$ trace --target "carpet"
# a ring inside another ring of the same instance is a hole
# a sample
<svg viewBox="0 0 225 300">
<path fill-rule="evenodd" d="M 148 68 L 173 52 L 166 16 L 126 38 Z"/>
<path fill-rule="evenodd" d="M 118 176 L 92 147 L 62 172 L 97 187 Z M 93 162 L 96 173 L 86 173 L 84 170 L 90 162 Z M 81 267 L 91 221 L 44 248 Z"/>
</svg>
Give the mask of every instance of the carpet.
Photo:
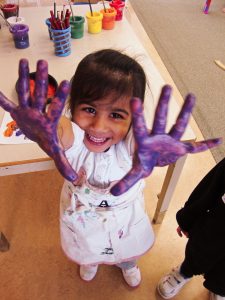
<svg viewBox="0 0 225 300">
<path fill-rule="evenodd" d="M 134 0 L 129 0 L 135 12 L 175 83 L 183 98 L 189 92 L 195 93 L 197 100 L 196 105 L 193 112 L 193 116 L 205 139 L 217 137 L 223 137 L 223 145 L 211 150 L 216 162 L 220 161 L 224 157 L 225 149 L 225 71 L 220 68 L 215 64 L 214 60 L 219 60 L 225 64 L 225 15 L 222 11 L 223 3 L 218 0 L 213 0 L 210 7 L 208 16 L 202 13 L 202 8 L 204 4 L 204 0 Z"/>
</svg>

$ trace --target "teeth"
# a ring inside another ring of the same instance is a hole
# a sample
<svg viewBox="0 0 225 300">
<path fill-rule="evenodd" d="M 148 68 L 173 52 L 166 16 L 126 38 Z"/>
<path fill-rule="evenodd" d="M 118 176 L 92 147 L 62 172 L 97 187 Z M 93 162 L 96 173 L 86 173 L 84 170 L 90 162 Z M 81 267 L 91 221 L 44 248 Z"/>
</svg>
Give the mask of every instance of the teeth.
<svg viewBox="0 0 225 300">
<path fill-rule="evenodd" d="M 106 141 L 106 138 L 97 138 L 93 136 L 88 135 L 89 139 L 93 141 L 94 142 L 98 143 L 102 143 Z"/>
</svg>

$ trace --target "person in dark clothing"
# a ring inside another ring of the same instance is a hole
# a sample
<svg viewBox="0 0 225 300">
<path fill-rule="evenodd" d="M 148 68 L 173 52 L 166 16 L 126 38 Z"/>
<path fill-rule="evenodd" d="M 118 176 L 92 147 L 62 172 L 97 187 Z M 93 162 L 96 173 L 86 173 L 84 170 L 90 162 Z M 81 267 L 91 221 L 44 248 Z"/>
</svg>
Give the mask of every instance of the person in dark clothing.
<svg viewBox="0 0 225 300">
<path fill-rule="evenodd" d="M 204 177 L 191 194 L 184 207 L 177 212 L 176 217 L 178 224 L 177 232 L 181 236 L 184 234 L 188 239 L 185 251 L 185 258 L 181 265 L 175 268 L 171 272 L 160 279 L 157 288 L 159 295 L 165 299 L 169 299 L 175 296 L 188 281 L 195 275 L 203 275 L 205 280 L 203 284 L 210 292 L 210 300 L 225 300 L 225 157 Z"/>
</svg>

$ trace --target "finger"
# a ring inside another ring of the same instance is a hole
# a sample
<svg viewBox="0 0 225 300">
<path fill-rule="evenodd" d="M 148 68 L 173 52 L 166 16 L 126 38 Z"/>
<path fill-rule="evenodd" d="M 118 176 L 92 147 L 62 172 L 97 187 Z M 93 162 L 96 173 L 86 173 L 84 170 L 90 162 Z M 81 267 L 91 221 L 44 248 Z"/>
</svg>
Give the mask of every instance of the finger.
<svg viewBox="0 0 225 300">
<path fill-rule="evenodd" d="M 65 80 L 61 82 L 56 92 L 56 94 L 49 106 L 48 108 L 47 115 L 47 116 L 51 122 L 57 122 L 60 117 L 64 107 L 65 103 L 66 100 L 70 90 L 70 82 Z"/>
<path fill-rule="evenodd" d="M 152 131 L 150 132 L 153 134 L 161 134 L 165 133 L 165 131 L 167 119 L 168 105 L 171 94 L 172 89 L 169 85 L 165 85 L 162 89 L 156 109 L 155 114 Z"/>
<path fill-rule="evenodd" d="M 19 104 L 21 107 L 25 107 L 29 106 L 30 91 L 29 72 L 29 67 L 28 60 L 26 59 L 21 59 L 19 63 L 19 77 L 18 82 L 16 88 L 16 92 L 17 90 Z"/>
<path fill-rule="evenodd" d="M 178 235 L 181 237 L 182 237 L 182 233 L 179 227 L 178 226 L 177 231 Z"/>
<path fill-rule="evenodd" d="M 222 142 L 222 140 L 221 138 L 218 138 L 214 139 L 209 139 L 205 141 L 193 142 L 184 142 L 184 144 L 186 148 L 188 153 L 196 153 L 205 151 L 214 147 L 215 147 L 219 146 Z"/>
<path fill-rule="evenodd" d="M 170 136 L 177 140 L 179 140 L 182 136 L 187 126 L 191 113 L 195 103 L 195 96 L 192 94 L 188 94 L 186 97 L 185 101 L 180 112 L 178 116 L 175 124 L 171 129 L 169 133 Z"/>
<path fill-rule="evenodd" d="M 143 177 L 142 176 L 141 173 L 139 169 L 132 168 L 132 170 L 125 175 L 119 182 L 112 187 L 110 191 L 112 195 L 117 196 L 118 196 L 124 193 L 130 188 L 139 180 Z"/>
<path fill-rule="evenodd" d="M 148 174 L 144 174 L 144 173 L 142 170 L 140 165 L 138 165 L 134 167 L 119 181 L 119 182 L 112 187 L 110 191 L 112 195 L 117 196 L 118 196 L 124 193 L 129 189 L 142 178 L 149 176 L 153 169 L 148 170 Z"/>
<path fill-rule="evenodd" d="M 143 111 L 143 106 L 141 100 L 138 98 L 132 98 L 130 103 L 131 107 L 132 115 L 132 126 L 135 140 L 138 146 L 141 147 L 145 138 L 148 136 L 148 130 L 145 121 Z"/>
<path fill-rule="evenodd" d="M 56 166 L 59 171 L 64 178 L 71 182 L 74 182 L 78 177 L 77 173 L 75 171 L 70 164 L 65 155 L 63 150 L 61 148 L 60 150 L 56 152 L 52 158 L 53 158 Z"/>
<path fill-rule="evenodd" d="M 35 77 L 35 84 L 33 102 L 33 107 L 38 109 L 38 110 L 42 111 L 45 106 L 46 100 L 47 100 L 48 82 L 48 63 L 44 60 L 39 60 L 37 63 L 37 69 Z"/>
<path fill-rule="evenodd" d="M 9 112 L 10 113 L 16 108 L 16 104 L 14 103 L 10 100 L 1 92 L 0 93 L 0 105 L 4 110 Z"/>
</svg>

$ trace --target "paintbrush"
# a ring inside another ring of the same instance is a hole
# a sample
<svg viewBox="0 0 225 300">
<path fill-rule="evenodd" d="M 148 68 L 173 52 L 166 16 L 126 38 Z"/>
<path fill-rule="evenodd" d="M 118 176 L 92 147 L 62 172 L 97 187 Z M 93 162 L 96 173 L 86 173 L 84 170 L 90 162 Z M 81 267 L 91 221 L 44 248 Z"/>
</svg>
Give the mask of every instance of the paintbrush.
<svg viewBox="0 0 225 300">
<path fill-rule="evenodd" d="M 106 9 L 104 0 L 102 0 L 103 5 L 104 9 L 104 12 L 107 12 Z"/>
<path fill-rule="evenodd" d="M 93 13 L 91 4 L 90 0 L 88 0 L 91 14 L 92 17 L 93 15 Z"/>
<path fill-rule="evenodd" d="M 16 23 L 18 21 L 19 13 L 19 0 L 18 0 L 17 7 L 16 19 Z"/>
<path fill-rule="evenodd" d="M 12 28 L 12 26 L 11 25 L 4 16 L 4 14 L 3 16 L 0 12 L 0 16 L 4 19 L 6 23 L 10 28 L 11 30 Z"/>
<path fill-rule="evenodd" d="M 69 4 L 72 16 L 73 21 L 75 21 L 75 20 L 72 8 L 71 2 L 70 0 Z"/>
</svg>

